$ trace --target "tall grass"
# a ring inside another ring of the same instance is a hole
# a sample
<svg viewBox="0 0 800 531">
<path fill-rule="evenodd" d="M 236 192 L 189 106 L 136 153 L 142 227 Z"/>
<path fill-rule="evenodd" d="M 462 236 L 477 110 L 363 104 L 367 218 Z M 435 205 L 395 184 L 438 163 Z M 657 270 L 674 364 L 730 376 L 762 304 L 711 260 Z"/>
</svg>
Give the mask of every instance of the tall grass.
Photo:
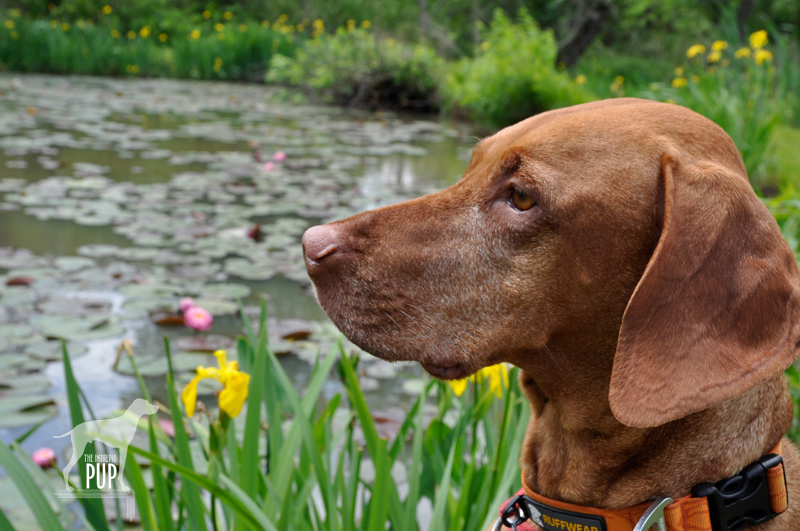
<svg viewBox="0 0 800 531">
<path fill-rule="evenodd" d="M 194 29 L 183 34 L 169 35 L 152 31 L 148 26 L 135 31 L 123 31 L 83 21 L 73 24 L 56 20 L 32 19 L 7 15 L 0 28 L 0 69 L 24 72 L 123 76 L 171 77 L 201 79 L 262 80 L 274 54 L 293 55 L 298 37 L 283 24 L 263 25 L 253 22 L 234 24 L 217 23 L 209 29 Z"/>
<path fill-rule="evenodd" d="M 356 358 L 340 350 L 318 359 L 305 392 L 299 395 L 266 342 L 265 312 L 262 305 L 261 324 L 257 335 L 246 322 L 247 336 L 238 339 L 237 352 L 241 370 L 251 374 L 247 411 L 235 419 L 214 416 L 185 420 L 171 369 L 167 376 L 168 403 L 165 409 L 175 424 L 175 439 L 170 439 L 151 416 L 147 428 L 150 445 L 143 447 L 131 445 L 124 475 L 135 492 L 142 528 L 148 531 L 175 529 L 302 529 L 357 530 L 412 529 L 482 530 L 494 519 L 498 507 L 519 487 L 518 453 L 527 424 L 527 405 L 514 379 L 498 400 L 484 382 L 459 398 L 442 382 L 428 380 L 391 438 L 382 437 L 359 384 Z M 0 463 L 14 480 L 44 530 L 68 527 L 60 501 L 32 486 L 42 474 L 16 444 L 0 444 Z M 64 357 L 68 396 L 74 424 L 81 419 L 80 388 L 71 371 L 69 357 Z M 102 509 L 85 504 L 86 528 L 102 529 L 111 526 Z M 345 392 L 321 401 L 323 386 L 335 367 Z M 153 469 L 153 491 L 146 489 L 141 466 L 130 452 Z M 427 505 L 430 511 L 427 523 L 418 523 L 417 512 Z M 142 398 L 151 399 L 140 376 Z"/>
</svg>

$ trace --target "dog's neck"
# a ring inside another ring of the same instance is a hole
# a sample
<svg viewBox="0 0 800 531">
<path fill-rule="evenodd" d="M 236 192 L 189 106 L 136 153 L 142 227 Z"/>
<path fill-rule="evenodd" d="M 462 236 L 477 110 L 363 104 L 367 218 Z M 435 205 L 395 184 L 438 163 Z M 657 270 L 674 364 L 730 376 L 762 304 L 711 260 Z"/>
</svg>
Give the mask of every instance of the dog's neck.
<svg viewBox="0 0 800 531">
<path fill-rule="evenodd" d="M 614 349 L 613 342 L 587 341 L 585 337 L 577 337 L 572 341 L 549 344 L 547 348 L 514 361 L 522 370 L 520 381 L 531 403 L 532 415 L 521 458 L 526 483 L 538 493 L 551 498 L 583 505 L 613 509 L 632 506 L 662 495 L 674 497 L 686 496 L 694 484 L 729 477 L 770 450 L 787 430 L 792 418 L 792 404 L 782 375 L 777 375 L 761 383 L 743 395 L 659 427 L 643 429 L 624 426 L 611 413 L 608 396 Z M 598 351 L 585 351 L 586 344 L 596 347 Z"/>
</svg>

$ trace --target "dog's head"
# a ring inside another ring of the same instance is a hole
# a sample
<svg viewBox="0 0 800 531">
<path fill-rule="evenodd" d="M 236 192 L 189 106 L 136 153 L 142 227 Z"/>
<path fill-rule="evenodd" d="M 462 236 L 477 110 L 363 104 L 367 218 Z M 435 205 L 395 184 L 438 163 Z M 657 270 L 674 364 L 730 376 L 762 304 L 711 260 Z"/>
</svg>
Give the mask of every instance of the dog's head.
<svg viewBox="0 0 800 531">
<path fill-rule="evenodd" d="M 792 363 L 800 346 L 800 283 L 794 255 L 780 235 L 778 226 L 750 187 L 741 158 L 729 137 L 712 122 L 680 106 L 622 98 L 544 113 L 505 129 L 479 143 L 461 181 L 440 192 L 309 229 L 303 238 L 307 267 L 322 307 L 349 339 L 367 351 L 387 360 L 415 360 L 437 378 L 462 378 L 483 367 L 503 361 L 516 362 L 541 355 L 553 338 L 576 334 L 613 341 L 608 360 L 585 360 L 586 366 L 610 366 L 610 404 L 617 419 L 631 426 L 656 426 L 736 395 Z"/>
<path fill-rule="evenodd" d="M 132 404 L 129 409 L 130 409 L 137 413 L 141 416 L 146 414 L 149 415 L 154 414 L 159 410 L 159 406 L 150 403 L 144 399 L 138 398 Z"/>
</svg>

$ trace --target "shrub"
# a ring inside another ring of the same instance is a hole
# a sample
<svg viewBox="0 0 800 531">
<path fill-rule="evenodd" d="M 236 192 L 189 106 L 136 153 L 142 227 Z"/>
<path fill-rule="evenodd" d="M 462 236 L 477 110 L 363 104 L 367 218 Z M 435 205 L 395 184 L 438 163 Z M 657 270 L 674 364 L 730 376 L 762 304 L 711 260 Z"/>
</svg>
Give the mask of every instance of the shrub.
<svg viewBox="0 0 800 531">
<path fill-rule="evenodd" d="M 498 8 L 494 14 L 490 27 L 484 31 L 483 42 L 474 58 L 466 58 L 455 64 L 448 75 L 444 91 L 446 106 L 451 109 L 463 108 L 476 120 L 494 126 L 505 126 L 543 111 L 589 101 L 593 98 L 581 87 L 572 81 L 566 72 L 559 71 L 556 67 L 557 47 L 551 31 L 542 31 L 524 8 L 519 12 L 517 24 L 512 23 L 504 12 Z"/>
<path fill-rule="evenodd" d="M 718 40 L 709 45 L 695 44 L 688 48 L 686 55 L 688 62 L 674 69 L 675 78 L 669 83 L 654 83 L 640 94 L 645 97 L 680 104 L 699 112 L 719 125 L 731 136 L 741 153 L 753 186 L 762 191 L 772 191 L 776 184 L 767 178 L 767 151 L 774 128 L 786 117 L 788 97 L 786 83 L 780 83 L 776 73 L 775 56 L 768 45 L 767 32 L 762 30 L 754 33 L 750 38 L 749 46 L 732 46 L 727 41 Z M 786 57 L 782 50 L 777 50 L 781 57 Z"/>
<path fill-rule="evenodd" d="M 282 54 L 275 57 L 266 78 L 268 82 L 299 86 L 318 96 L 326 103 L 375 106 L 386 105 L 424 110 L 430 110 L 438 107 L 437 89 L 439 82 L 437 75 L 442 69 L 443 62 L 432 49 L 421 45 L 411 46 L 388 39 L 381 39 L 366 29 L 351 26 L 340 28 L 333 34 L 320 34 L 297 51 L 293 59 Z"/>
</svg>

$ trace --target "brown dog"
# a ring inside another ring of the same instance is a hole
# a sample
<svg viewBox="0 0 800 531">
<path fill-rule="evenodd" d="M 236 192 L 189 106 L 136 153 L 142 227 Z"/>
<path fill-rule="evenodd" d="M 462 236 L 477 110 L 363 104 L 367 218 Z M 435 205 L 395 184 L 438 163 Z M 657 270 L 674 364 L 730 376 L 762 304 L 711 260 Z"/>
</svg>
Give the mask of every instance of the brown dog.
<svg viewBox="0 0 800 531">
<path fill-rule="evenodd" d="M 533 412 L 521 458 L 525 482 L 540 495 L 577 504 L 618 510 L 662 496 L 685 497 L 693 485 L 728 478 L 769 451 L 782 439 L 792 419 L 792 404 L 781 372 L 797 359 L 800 345 L 800 275 L 796 261 L 773 218 L 751 189 L 742 160 L 730 138 L 712 122 L 682 107 L 636 99 L 615 99 L 544 113 L 505 129 L 479 143 L 462 180 L 443 191 L 307 230 L 303 238 L 307 267 L 322 307 L 351 341 L 385 360 L 417 360 L 430 374 L 443 379 L 462 378 L 483 367 L 505 361 L 518 366 Z M 794 445 L 783 440 L 790 509 L 757 530 L 800 530 L 800 458 Z"/>
</svg>

